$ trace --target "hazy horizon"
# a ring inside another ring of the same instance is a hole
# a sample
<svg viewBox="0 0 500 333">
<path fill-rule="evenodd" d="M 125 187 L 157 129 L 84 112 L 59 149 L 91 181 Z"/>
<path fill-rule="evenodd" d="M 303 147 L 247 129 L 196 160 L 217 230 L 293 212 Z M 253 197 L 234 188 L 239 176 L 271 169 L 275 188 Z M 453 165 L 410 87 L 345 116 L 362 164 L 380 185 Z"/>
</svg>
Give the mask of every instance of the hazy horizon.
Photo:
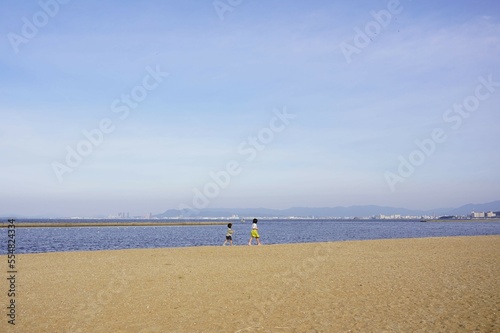
<svg viewBox="0 0 500 333">
<path fill-rule="evenodd" d="M 348 3 L 317 0 L 309 2 L 195 1 L 92 1 L 43 0 L 34 2 L 5 2 L 0 5 L 0 70 L 0 214 L 83 216 L 110 215 L 126 211 L 133 215 L 157 214 L 166 210 L 184 208 L 322 207 L 376 205 L 425 210 L 498 200 L 500 177 L 500 159 L 496 142 L 500 142 L 500 3 L 491 0 L 447 2 L 396 0 Z"/>
<path fill-rule="evenodd" d="M 399 209 L 402 211 L 382 211 L 379 213 L 388 215 L 395 214 L 401 214 L 405 216 L 406 210 L 419 211 L 434 215 L 446 215 L 450 212 L 440 212 L 443 210 L 453 210 L 470 205 L 477 205 L 479 209 L 472 209 L 479 212 L 496 211 L 500 206 L 488 205 L 494 203 L 498 204 L 500 200 L 496 200 L 491 202 L 479 203 L 468 203 L 454 207 L 434 207 L 430 209 L 415 209 L 406 207 L 402 207 L 371 205 L 333 206 L 311 207 L 295 206 L 281 209 L 269 207 L 207 207 L 206 209 L 215 211 L 220 210 L 222 211 L 234 209 L 233 214 L 239 213 L 238 209 L 247 210 L 272 210 L 283 211 L 289 209 L 335 209 L 340 208 L 351 209 L 359 207 L 365 209 L 372 206 L 377 207 L 386 207 L 392 209 Z M 142 214 L 131 214 L 127 210 L 115 212 L 108 214 L 85 214 L 81 215 L 47 214 L 33 214 L 35 215 L 20 214 L 13 212 L 9 214 L 1 213 L 0 217 L 9 218 L 71 218 L 73 217 L 86 218 L 148 218 L 149 213 L 153 216 L 160 215 L 168 211 L 177 208 L 167 208 L 162 211 L 156 212 L 150 212 Z M 361 212 L 358 212 L 352 216 L 363 217 L 367 217 L 378 214 L 370 214 L 366 215 Z M 195 210 L 185 216 L 188 218 L 193 215 L 193 212 L 203 212 L 203 209 Z M 486 205 L 489 207 L 485 210 L 480 208 L 480 206 Z M 345 217 L 351 215 L 333 215 L 336 217 Z M 268 216 L 266 212 L 262 212 L 263 215 L 255 215 L 258 216 Z M 299 216 L 305 216 L 309 214 Z"/>
</svg>

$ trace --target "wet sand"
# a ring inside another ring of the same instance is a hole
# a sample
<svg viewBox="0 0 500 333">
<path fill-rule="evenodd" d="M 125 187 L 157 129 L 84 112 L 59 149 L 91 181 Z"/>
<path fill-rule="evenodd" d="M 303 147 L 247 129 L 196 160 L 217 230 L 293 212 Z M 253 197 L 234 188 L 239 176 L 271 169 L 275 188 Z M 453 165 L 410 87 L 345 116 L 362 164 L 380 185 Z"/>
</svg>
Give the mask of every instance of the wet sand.
<svg viewBox="0 0 500 333">
<path fill-rule="evenodd" d="M 1 332 L 44 333 L 65 332 L 138 332 L 142 333 L 171 332 L 455 332 L 500 332 L 500 236 L 481 236 L 296 244 L 253 246 L 177 248 L 16 255 L 16 326 L 7 323 L 8 289 L 7 256 L 0 256 L 3 277 L 0 284 Z"/>
</svg>

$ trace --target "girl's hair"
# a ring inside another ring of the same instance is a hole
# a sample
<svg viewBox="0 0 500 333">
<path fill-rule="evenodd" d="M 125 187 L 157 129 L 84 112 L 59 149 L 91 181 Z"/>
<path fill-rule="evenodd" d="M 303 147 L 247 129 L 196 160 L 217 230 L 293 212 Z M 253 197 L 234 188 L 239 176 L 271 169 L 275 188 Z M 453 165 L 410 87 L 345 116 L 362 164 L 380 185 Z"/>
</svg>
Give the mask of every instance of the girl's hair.
<svg viewBox="0 0 500 333">
<path fill-rule="evenodd" d="M 258 219 L 254 218 L 253 221 L 253 223 L 257 223 L 258 221 Z"/>
<path fill-rule="evenodd" d="M 232 223 L 230 223 L 227 225 L 229 229 L 230 228 L 232 227 Z"/>
</svg>

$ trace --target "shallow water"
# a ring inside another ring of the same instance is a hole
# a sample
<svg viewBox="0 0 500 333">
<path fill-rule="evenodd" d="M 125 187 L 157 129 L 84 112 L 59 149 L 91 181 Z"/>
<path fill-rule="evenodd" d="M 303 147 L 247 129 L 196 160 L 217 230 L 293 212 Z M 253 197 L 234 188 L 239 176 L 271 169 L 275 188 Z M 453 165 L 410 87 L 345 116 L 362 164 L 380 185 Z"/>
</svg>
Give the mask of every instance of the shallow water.
<svg viewBox="0 0 500 333">
<path fill-rule="evenodd" d="M 69 251 L 85 251 L 140 248 L 182 247 L 191 246 L 218 246 L 224 242 L 227 227 L 223 225 L 212 225 L 210 226 L 169 226 L 147 227 L 79 227 L 35 228 L 16 228 L 16 253 L 35 253 Z M 416 221 L 367 221 L 309 220 L 262 220 L 258 222 L 262 244 L 272 244 L 376 239 L 487 235 L 500 235 L 500 222 L 458 222 L 424 223 Z M 233 222 L 234 245 L 246 245 L 249 239 L 251 223 Z M 1 229 L 0 238 L 0 254 L 6 254 L 8 241 L 7 229 Z"/>
</svg>

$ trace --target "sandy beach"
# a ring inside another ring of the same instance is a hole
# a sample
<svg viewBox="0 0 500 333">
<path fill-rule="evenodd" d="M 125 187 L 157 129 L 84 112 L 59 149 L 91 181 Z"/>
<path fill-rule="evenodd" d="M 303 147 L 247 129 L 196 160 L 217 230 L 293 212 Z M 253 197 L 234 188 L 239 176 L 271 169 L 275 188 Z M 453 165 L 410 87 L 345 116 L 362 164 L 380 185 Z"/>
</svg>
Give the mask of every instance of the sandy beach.
<svg viewBox="0 0 500 333">
<path fill-rule="evenodd" d="M 0 256 L 2 275 L 0 287 L 0 305 L 2 309 L 0 332 L 44 333 L 111 332 L 117 333 L 134 332 L 146 333 L 167 332 L 395 332 L 500 332 L 500 236 L 453 237 L 253 246 L 178 248 L 35 254 L 16 255 L 15 298 L 15 325 L 8 324 L 9 288 L 7 256 Z"/>
</svg>

